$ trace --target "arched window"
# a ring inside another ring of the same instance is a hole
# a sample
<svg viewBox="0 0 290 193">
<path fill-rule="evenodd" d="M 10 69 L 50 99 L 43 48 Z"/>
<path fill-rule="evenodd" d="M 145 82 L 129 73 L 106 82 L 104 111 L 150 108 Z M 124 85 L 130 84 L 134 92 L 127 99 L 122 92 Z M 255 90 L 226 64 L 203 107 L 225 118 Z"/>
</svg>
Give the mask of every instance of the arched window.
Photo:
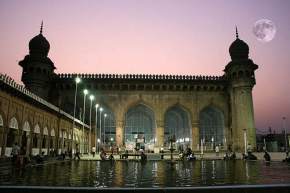
<svg viewBox="0 0 290 193">
<path fill-rule="evenodd" d="M 223 145 L 224 141 L 224 116 L 222 112 L 218 109 L 213 107 L 207 107 L 200 112 L 200 117 L 199 115 L 200 121 L 200 139 L 203 139 L 206 145 L 210 147 L 211 146 L 213 147 L 212 148 L 217 145 Z"/>
<path fill-rule="evenodd" d="M 38 141 L 38 137 L 40 133 L 40 128 L 38 124 L 34 127 L 33 142 L 33 148 L 37 148 Z"/>
<path fill-rule="evenodd" d="M 166 114 L 165 115 L 165 128 L 164 139 L 165 147 L 169 147 L 170 143 L 170 140 L 176 141 L 177 147 L 181 150 L 190 145 L 191 139 L 191 132 L 189 118 L 188 113 L 181 108 L 177 106 L 174 106 L 167 110 Z"/>
<path fill-rule="evenodd" d="M 125 116 L 125 143 L 128 148 L 131 149 L 136 146 L 137 150 L 139 148 L 145 148 L 145 146 L 149 146 L 147 148 L 151 149 L 155 142 L 155 136 L 154 136 L 156 125 L 153 111 L 144 105 L 140 104 L 128 110 L 128 111 Z"/>
</svg>

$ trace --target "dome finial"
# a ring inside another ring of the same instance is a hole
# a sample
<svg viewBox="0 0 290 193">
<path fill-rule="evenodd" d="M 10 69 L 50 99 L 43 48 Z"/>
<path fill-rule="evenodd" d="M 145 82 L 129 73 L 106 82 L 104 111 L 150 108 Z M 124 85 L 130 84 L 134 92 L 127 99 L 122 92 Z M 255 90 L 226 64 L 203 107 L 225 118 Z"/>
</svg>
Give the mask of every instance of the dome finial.
<svg viewBox="0 0 290 193">
<path fill-rule="evenodd" d="M 239 39 L 238 30 L 236 25 L 236 39 Z"/>
<path fill-rule="evenodd" d="M 40 34 L 42 34 L 43 28 L 43 22 L 42 20 L 40 30 Z"/>
</svg>

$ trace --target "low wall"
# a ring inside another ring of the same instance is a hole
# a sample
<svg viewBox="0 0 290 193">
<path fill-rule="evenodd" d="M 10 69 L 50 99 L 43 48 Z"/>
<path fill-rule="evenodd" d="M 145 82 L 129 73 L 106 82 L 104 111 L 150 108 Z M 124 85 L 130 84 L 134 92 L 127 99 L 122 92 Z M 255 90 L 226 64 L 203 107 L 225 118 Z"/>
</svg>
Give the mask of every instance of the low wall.
<svg viewBox="0 0 290 193">
<path fill-rule="evenodd" d="M 122 192 L 126 192 L 131 193 L 129 192 L 152 193 L 181 193 L 179 192 L 186 193 L 192 192 L 197 193 L 233 193 L 231 192 L 238 193 L 278 193 L 276 192 L 283 193 L 290 193 L 290 184 L 276 184 L 274 185 L 245 185 L 223 186 L 217 186 L 195 187 L 189 187 L 155 188 L 105 188 L 83 187 L 60 187 L 26 186 L 0 186 L 0 193 L 13 193 L 17 192 L 28 193 L 40 193 L 38 192 L 45 193 L 78 193 L 99 192 L 113 192 L 117 193 Z"/>
</svg>

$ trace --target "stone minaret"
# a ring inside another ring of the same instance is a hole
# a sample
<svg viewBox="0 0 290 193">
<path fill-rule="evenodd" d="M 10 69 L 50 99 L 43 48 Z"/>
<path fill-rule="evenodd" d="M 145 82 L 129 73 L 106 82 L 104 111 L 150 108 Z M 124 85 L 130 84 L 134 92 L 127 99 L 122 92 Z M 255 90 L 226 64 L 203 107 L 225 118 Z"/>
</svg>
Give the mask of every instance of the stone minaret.
<svg viewBox="0 0 290 193">
<path fill-rule="evenodd" d="M 247 138 L 246 149 L 249 143 L 255 151 L 256 145 L 256 130 L 255 125 L 253 104 L 252 93 L 253 86 L 255 85 L 255 76 L 254 72 L 258 67 L 248 56 L 249 52 L 249 48 L 247 44 L 243 41 L 239 39 L 238 33 L 236 28 L 236 40 L 230 45 L 229 52 L 231 57 L 231 61 L 227 65 L 224 70 L 225 76 L 229 81 L 229 91 L 231 106 L 230 104 L 231 116 L 231 130 L 232 138 L 236 140 L 231 142 L 234 150 L 243 152 L 245 147 L 245 134 Z"/>
<path fill-rule="evenodd" d="M 39 35 L 36 36 L 30 40 L 29 45 L 29 55 L 26 55 L 24 59 L 18 63 L 23 69 L 22 76 L 22 80 L 26 88 L 37 95 L 45 99 L 48 99 L 50 89 L 51 85 L 50 83 L 53 77 L 55 67 L 52 61 L 48 58 L 48 54 L 50 47 L 50 45 L 46 38 L 42 34 L 43 24 L 42 22 Z"/>
</svg>

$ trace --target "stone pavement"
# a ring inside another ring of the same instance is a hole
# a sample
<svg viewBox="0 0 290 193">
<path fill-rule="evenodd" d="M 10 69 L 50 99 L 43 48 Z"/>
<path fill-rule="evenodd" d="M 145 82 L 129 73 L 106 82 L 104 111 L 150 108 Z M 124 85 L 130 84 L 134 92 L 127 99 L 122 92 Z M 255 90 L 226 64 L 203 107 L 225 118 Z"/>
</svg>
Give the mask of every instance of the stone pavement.
<svg viewBox="0 0 290 193">
<path fill-rule="evenodd" d="M 217 157 L 216 153 L 210 152 L 206 152 L 208 153 L 204 153 L 202 157 L 200 154 L 201 153 L 195 153 L 195 155 L 198 160 L 203 159 L 208 160 L 223 159 L 225 152 L 220 152 L 218 156 Z M 285 160 L 285 153 L 283 152 L 269 152 L 272 161 L 282 161 L 284 158 Z M 159 153 L 147 153 L 147 159 L 150 160 L 161 160 L 161 154 Z M 85 155 L 81 156 L 81 160 L 101 160 L 99 154 L 96 154 L 94 158 L 92 155 Z M 253 154 L 257 156 L 258 160 L 264 160 L 264 153 L 262 152 L 254 152 Z M 164 159 L 166 160 L 170 160 L 170 153 L 165 153 L 164 155 Z M 133 160 L 140 159 L 140 157 L 129 156 L 128 160 Z M 120 155 L 114 154 L 114 159 L 117 160 L 126 160 L 124 159 L 120 159 Z M 179 157 L 177 153 L 174 153 L 173 155 L 173 159 L 175 160 L 179 159 Z M 238 159 L 242 159 L 242 153 L 236 153 L 237 160 Z"/>
</svg>

